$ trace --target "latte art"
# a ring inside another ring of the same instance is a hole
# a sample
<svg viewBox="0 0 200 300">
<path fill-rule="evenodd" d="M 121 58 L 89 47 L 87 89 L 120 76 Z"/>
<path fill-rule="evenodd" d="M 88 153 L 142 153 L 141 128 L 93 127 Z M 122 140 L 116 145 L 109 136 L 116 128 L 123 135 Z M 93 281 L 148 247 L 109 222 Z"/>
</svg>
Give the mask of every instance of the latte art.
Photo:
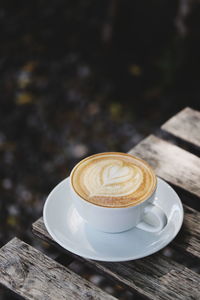
<svg viewBox="0 0 200 300">
<path fill-rule="evenodd" d="M 84 184 L 87 190 L 90 197 L 99 196 L 111 197 L 120 196 L 125 196 L 133 192 L 138 188 L 141 183 L 143 178 L 142 173 L 139 168 L 133 166 L 129 166 L 124 162 L 112 158 L 105 160 L 96 162 L 96 164 L 88 166 L 85 171 L 84 178 Z"/>
<path fill-rule="evenodd" d="M 138 204 L 146 198 L 155 188 L 156 182 L 156 178 L 150 167 L 143 161 L 131 155 L 114 152 L 109 153 L 105 153 L 94 155 L 82 161 L 73 169 L 71 177 L 72 179 L 72 184 L 76 192 L 83 198 L 88 201 L 97 205 L 109 207 L 125 207 Z"/>
</svg>

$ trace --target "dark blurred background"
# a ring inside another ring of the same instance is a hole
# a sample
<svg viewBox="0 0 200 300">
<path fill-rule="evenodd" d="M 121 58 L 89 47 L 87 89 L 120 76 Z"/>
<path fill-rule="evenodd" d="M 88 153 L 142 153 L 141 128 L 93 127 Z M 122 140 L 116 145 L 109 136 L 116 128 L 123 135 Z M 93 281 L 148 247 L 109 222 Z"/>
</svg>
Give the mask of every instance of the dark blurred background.
<svg viewBox="0 0 200 300">
<path fill-rule="evenodd" d="M 187 105 L 199 110 L 200 86 L 199 60 L 200 46 L 200 1 L 182 0 L 132 0 L 103 0 L 99 1 L 85 0 L 58 0 L 10 1 L 0 1 L 0 197 L 0 247 L 16 235 L 40 249 L 49 247 L 33 238 L 31 231 L 31 223 L 42 215 L 42 208 L 47 195 L 56 184 L 69 174 L 75 163 L 86 156 L 94 153 L 106 151 L 127 151 L 147 135 L 155 131 L 163 122 Z M 0 299 L 11 299 L 11 295 L 0 289 Z M 120 299 L 136 299 L 134 295 L 125 295 Z"/>
</svg>

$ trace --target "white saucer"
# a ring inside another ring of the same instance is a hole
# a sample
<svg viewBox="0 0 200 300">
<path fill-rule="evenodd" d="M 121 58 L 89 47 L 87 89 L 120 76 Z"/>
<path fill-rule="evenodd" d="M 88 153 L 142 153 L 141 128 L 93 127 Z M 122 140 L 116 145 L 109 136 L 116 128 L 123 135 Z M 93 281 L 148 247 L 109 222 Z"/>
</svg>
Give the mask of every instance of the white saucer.
<svg viewBox="0 0 200 300">
<path fill-rule="evenodd" d="M 120 233 L 106 233 L 98 231 L 90 227 L 78 214 L 70 198 L 69 185 L 69 178 L 66 178 L 54 188 L 48 197 L 45 203 L 43 212 L 44 222 L 48 232 L 55 241 L 64 248 L 73 253 L 86 258 L 102 261 L 108 261 L 112 262 L 133 260 L 138 259 L 157 252 L 171 242 L 180 230 L 183 220 L 183 209 L 181 201 L 175 191 L 165 182 L 162 179 L 158 178 L 158 186 L 155 198 L 155 203 L 164 210 L 168 218 L 168 222 L 164 229 L 158 233 L 149 233 L 136 228 Z"/>
</svg>

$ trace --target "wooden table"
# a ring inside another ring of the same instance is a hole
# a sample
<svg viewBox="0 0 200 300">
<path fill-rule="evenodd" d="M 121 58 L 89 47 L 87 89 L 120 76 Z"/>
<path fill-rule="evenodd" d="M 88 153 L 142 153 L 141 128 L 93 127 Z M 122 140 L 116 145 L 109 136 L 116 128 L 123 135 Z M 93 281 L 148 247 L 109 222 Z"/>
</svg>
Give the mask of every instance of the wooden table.
<svg viewBox="0 0 200 300">
<path fill-rule="evenodd" d="M 171 250 L 181 254 L 179 261 L 165 255 L 165 250 L 140 260 L 119 263 L 98 262 L 81 258 L 64 250 L 65 256 L 69 262 L 79 259 L 127 288 L 148 299 L 200 299 L 200 275 L 187 264 L 188 258 L 195 265 L 200 265 L 200 212 L 190 207 L 192 203 L 197 207 L 200 200 L 200 158 L 196 155 L 200 153 L 200 113 L 190 108 L 186 108 L 166 122 L 158 134 L 161 138 L 151 134 L 129 152 L 149 161 L 157 175 L 167 181 L 178 190 L 180 196 L 185 195 L 189 206 L 184 204 L 185 217 L 183 226 L 178 236 L 170 245 Z M 0 283 L 7 288 L 26 299 L 77 299 L 117 299 L 70 270 L 67 266 L 55 261 L 21 240 L 16 237 L 0 249 Z M 42 217 L 32 225 L 33 233 L 38 237 L 56 247 L 58 246 L 49 235 L 44 225 Z M 173 143 L 179 143 L 180 147 Z"/>
</svg>

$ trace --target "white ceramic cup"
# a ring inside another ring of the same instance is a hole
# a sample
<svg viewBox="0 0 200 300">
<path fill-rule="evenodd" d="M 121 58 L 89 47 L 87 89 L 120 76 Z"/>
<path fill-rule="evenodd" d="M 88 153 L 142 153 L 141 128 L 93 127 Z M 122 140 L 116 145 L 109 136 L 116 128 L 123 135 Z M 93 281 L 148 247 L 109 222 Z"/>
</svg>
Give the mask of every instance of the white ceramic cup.
<svg viewBox="0 0 200 300">
<path fill-rule="evenodd" d="M 70 184 L 71 196 L 77 211 L 82 218 L 91 226 L 98 230 L 105 232 L 113 233 L 122 232 L 130 229 L 134 227 L 150 232 L 158 232 L 162 230 L 165 226 L 167 222 L 167 218 L 165 214 L 162 209 L 158 207 L 153 203 L 154 201 L 156 190 L 152 193 L 152 195 L 137 205 L 126 207 L 115 208 L 99 206 L 89 202 L 78 195 L 74 189 L 71 180 L 71 175 L 70 178 Z"/>
</svg>

